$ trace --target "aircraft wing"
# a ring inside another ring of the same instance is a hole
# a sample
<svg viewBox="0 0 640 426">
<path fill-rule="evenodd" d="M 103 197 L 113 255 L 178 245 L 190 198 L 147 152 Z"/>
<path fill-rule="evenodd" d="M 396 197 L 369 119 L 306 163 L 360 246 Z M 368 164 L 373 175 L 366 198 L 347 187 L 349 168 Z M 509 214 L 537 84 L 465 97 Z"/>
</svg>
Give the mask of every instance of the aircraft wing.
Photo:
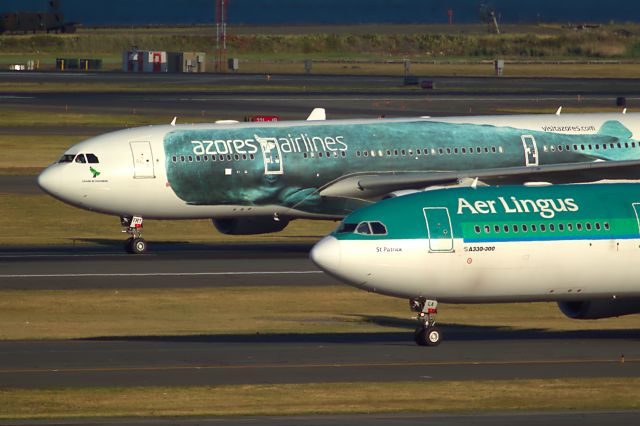
<svg viewBox="0 0 640 426">
<path fill-rule="evenodd" d="M 603 161 L 583 163 L 568 163 L 544 165 L 457 171 L 423 172 L 419 171 L 403 172 L 385 172 L 346 176 L 328 184 L 319 191 L 322 196 L 346 197 L 370 200 L 378 198 L 394 191 L 415 189 L 420 190 L 431 186 L 456 184 L 462 181 L 476 178 L 481 182 L 489 185 L 508 184 L 523 184 L 528 182 L 569 183 L 592 182 L 608 179 L 617 180 L 640 180 L 640 160 L 629 160 L 627 161 Z"/>
</svg>

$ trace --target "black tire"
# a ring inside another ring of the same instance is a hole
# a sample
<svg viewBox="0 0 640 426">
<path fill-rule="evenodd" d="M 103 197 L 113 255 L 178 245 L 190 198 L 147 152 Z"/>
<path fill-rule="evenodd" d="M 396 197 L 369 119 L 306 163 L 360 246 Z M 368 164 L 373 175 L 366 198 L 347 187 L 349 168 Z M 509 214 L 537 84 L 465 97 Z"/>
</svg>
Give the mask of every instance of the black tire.
<svg viewBox="0 0 640 426">
<path fill-rule="evenodd" d="M 434 347 L 439 345 L 441 341 L 441 334 L 440 330 L 436 327 L 425 327 L 421 326 L 415 329 L 414 336 L 414 340 L 417 345 L 421 346 L 425 346 Z"/>
<path fill-rule="evenodd" d="M 133 242 L 134 238 L 132 237 L 125 241 L 124 248 L 127 253 L 132 254 L 134 253 L 133 248 Z"/>
<path fill-rule="evenodd" d="M 440 331 L 437 327 L 433 326 L 432 327 L 428 327 L 425 332 L 425 341 L 427 346 L 434 347 L 439 345 L 441 341 L 442 335 Z"/>
<path fill-rule="evenodd" d="M 142 254 L 146 252 L 147 248 L 147 244 L 145 240 L 141 238 L 134 238 L 131 245 L 133 254 Z"/>
<path fill-rule="evenodd" d="M 425 327 L 421 326 L 420 326 L 415 329 L 414 334 L 414 340 L 417 345 L 422 346 L 427 346 L 426 340 L 426 336 Z"/>
</svg>

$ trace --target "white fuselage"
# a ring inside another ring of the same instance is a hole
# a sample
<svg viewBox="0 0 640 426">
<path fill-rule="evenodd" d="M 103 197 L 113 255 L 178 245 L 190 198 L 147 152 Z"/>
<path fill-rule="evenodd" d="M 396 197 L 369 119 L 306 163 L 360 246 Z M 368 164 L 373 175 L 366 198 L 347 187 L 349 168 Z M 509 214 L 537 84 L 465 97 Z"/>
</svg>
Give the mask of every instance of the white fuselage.
<svg viewBox="0 0 640 426">
<path fill-rule="evenodd" d="M 365 290 L 402 298 L 424 298 L 453 303 L 584 300 L 602 298 L 640 296 L 640 261 L 640 239 L 608 240 L 567 240 L 559 241 L 466 243 L 461 239 L 454 239 L 454 250 L 450 252 L 430 252 L 428 239 L 377 240 L 339 240 L 329 235 L 315 247 L 311 255 L 315 260 L 322 256 L 321 265 L 325 271 L 348 283 Z"/>
</svg>

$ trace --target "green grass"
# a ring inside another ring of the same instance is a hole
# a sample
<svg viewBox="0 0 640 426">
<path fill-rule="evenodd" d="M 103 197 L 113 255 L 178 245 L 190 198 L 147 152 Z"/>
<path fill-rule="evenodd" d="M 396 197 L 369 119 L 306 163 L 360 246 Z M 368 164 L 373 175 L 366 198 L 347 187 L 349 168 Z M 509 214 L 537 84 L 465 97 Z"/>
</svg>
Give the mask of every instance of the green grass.
<svg viewBox="0 0 640 426">
<path fill-rule="evenodd" d="M 52 339 L 69 339 L 107 336 L 190 335 L 222 335 L 231 334 L 248 335 L 276 333 L 304 334 L 315 333 L 349 333 L 406 332 L 408 341 L 415 324 L 414 315 L 409 309 L 405 300 L 387 297 L 362 291 L 345 285 L 310 287 L 305 285 L 305 275 L 299 277 L 299 286 L 218 287 L 214 288 L 130 289 L 110 289 L 42 291 L 0 291 L 0 339 L 7 340 Z M 451 333 L 466 332 L 470 329 L 541 330 L 550 333 L 571 330 L 617 330 L 638 328 L 637 318 L 630 316 L 592 321 L 577 321 L 565 318 L 554 303 L 522 303 L 524 304 L 441 305 L 438 320 Z M 11 279 L 15 285 L 21 279 Z M 91 281 L 89 277 L 76 279 Z M 253 309 L 241 309 L 249 305 Z"/>
<path fill-rule="evenodd" d="M 0 389 L 0 419 L 66 418 L 91 417 L 186 416 L 295 415 L 414 412 L 419 413 L 458 412 L 463 413 L 501 411 L 606 410 L 640 409 L 640 379 L 636 378 L 562 379 L 495 381 L 442 381 L 430 386 L 424 382 L 294 384 L 274 385 L 246 385 L 203 387 L 165 387 L 34 390 Z"/>
<path fill-rule="evenodd" d="M 0 236 L 0 245 L 67 244 L 90 244 L 94 241 L 121 242 L 125 238 L 120 231 L 119 218 L 90 212 L 69 206 L 46 195 L 25 195 L 3 194 L 0 188 L 0 229 L 4 229 Z M 171 242 L 190 242 L 213 243 L 233 242 L 237 243 L 248 242 L 314 241 L 329 233 L 337 224 L 331 221 L 294 220 L 285 230 L 278 233 L 252 236 L 229 236 L 218 233 L 209 220 L 163 221 L 158 220 L 145 220 L 144 236 L 152 245 L 154 241 Z"/>
</svg>

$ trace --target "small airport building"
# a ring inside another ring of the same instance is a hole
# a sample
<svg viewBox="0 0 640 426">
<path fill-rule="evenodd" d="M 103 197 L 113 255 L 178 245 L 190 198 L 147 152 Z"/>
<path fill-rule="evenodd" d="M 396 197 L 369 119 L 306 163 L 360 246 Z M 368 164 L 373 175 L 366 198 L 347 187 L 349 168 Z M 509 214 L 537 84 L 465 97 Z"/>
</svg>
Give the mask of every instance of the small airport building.
<svg viewBox="0 0 640 426">
<path fill-rule="evenodd" d="M 201 73 L 206 71 L 206 55 L 202 52 L 181 52 L 151 51 L 133 50 L 123 52 L 123 71 L 137 73 Z"/>
</svg>

